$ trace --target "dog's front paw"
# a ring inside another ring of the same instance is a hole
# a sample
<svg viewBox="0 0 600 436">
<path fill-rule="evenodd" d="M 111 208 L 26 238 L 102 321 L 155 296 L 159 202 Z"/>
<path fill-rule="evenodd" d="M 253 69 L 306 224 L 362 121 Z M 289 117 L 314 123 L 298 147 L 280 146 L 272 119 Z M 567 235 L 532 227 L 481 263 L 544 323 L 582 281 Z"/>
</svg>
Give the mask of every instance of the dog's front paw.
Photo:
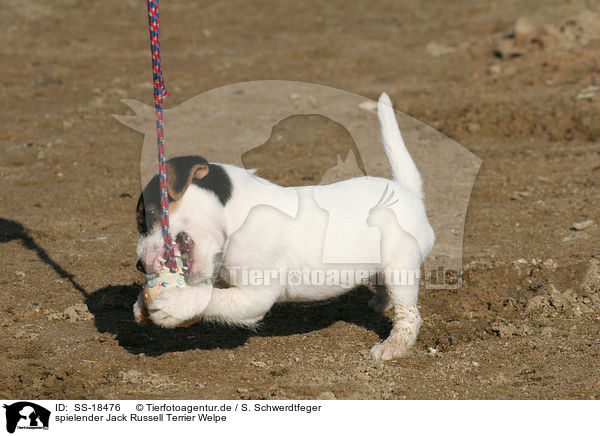
<svg viewBox="0 0 600 436">
<path fill-rule="evenodd" d="M 170 328 L 179 327 L 199 318 L 210 301 L 211 291 L 211 287 L 189 287 L 185 288 L 173 289 L 166 290 L 153 297 L 147 304 L 147 308 L 150 320 L 161 327 Z"/>
</svg>

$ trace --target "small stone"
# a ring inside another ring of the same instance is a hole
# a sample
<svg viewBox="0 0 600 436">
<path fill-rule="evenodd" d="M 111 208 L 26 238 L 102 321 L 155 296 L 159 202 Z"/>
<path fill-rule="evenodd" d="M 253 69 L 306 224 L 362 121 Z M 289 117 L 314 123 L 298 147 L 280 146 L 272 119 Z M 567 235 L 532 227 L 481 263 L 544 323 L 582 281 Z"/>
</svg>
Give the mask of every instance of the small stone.
<svg viewBox="0 0 600 436">
<path fill-rule="evenodd" d="M 22 271 L 15 271 L 15 275 L 18 277 L 25 277 L 26 274 Z"/>
<path fill-rule="evenodd" d="M 513 195 L 509 198 L 512 200 L 518 200 L 529 196 L 530 194 L 529 192 L 525 191 L 520 191 L 513 193 Z"/>
<path fill-rule="evenodd" d="M 370 350 L 368 349 L 362 349 L 357 353 L 359 353 L 361 357 L 366 358 L 370 358 Z"/>
<path fill-rule="evenodd" d="M 58 175 L 56 176 L 60 178 L 64 177 L 64 173 L 60 172 L 59 172 L 55 175 Z"/>
<path fill-rule="evenodd" d="M 432 357 L 434 357 L 438 354 L 439 350 L 437 348 L 431 347 L 427 350 L 427 354 Z"/>
<path fill-rule="evenodd" d="M 501 73 L 502 69 L 502 67 L 498 64 L 494 64 L 488 67 L 488 73 L 492 74 L 493 75 L 497 75 Z"/>
<path fill-rule="evenodd" d="M 596 86 L 589 86 L 585 88 L 575 97 L 579 100 L 584 99 L 591 100 L 595 97 L 597 92 L 600 91 L 600 87 Z"/>
<path fill-rule="evenodd" d="M 551 337 L 554 335 L 555 329 L 551 327 L 545 327 L 541 330 L 541 334 L 542 336 Z"/>
<path fill-rule="evenodd" d="M 376 102 L 372 100 L 367 100 L 362 102 L 358 105 L 359 109 L 369 112 L 376 113 L 377 111 L 377 102 Z"/>
<path fill-rule="evenodd" d="M 322 393 L 316 398 L 319 400 L 336 400 L 336 396 L 330 391 L 326 391 Z"/>
<path fill-rule="evenodd" d="M 544 261 L 543 262 L 542 264 L 545 268 L 549 269 L 553 271 L 557 269 L 558 267 L 558 263 L 552 259 L 548 259 Z"/>
<path fill-rule="evenodd" d="M 433 57 L 439 57 L 448 54 L 452 53 L 455 49 L 442 44 L 435 41 L 431 41 L 426 45 L 425 49 L 428 54 Z"/>
<path fill-rule="evenodd" d="M 525 18 L 521 17 L 516 22 L 514 26 L 514 33 L 516 42 L 519 44 L 530 42 L 535 35 L 536 31 L 534 26 Z"/>
<path fill-rule="evenodd" d="M 239 387 L 236 389 L 238 393 L 243 393 L 241 394 L 247 393 L 250 391 L 247 388 Z"/>
<path fill-rule="evenodd" d="M 467 123 L 466 128 L 469 133 L 475 133 L 479 131 L 481 126 L 478 123 L 474 122 L 470 122 L 472 123 Z"/>
<path fill-rule="evenodd" d="M 579 231 L 584 230 L 590 227 L 594 224 L 594 220 L 589 220 L 574 223 L 571 228 L 572 230 Z"/>
<path fill-rule="evenodd" d="M 298 100 L 300 97 L 300 95 L 296 93 L 292 93 L 287 96 L 291 99 L 289 100 Z"/>
<path fill-rule="evenodd" d="M 258 368 L 266 368 L 267 366 L 268 365 L 264 362 L 262 361 L 253 361 L 252 360 L 251 365 Z"/>
</svg>

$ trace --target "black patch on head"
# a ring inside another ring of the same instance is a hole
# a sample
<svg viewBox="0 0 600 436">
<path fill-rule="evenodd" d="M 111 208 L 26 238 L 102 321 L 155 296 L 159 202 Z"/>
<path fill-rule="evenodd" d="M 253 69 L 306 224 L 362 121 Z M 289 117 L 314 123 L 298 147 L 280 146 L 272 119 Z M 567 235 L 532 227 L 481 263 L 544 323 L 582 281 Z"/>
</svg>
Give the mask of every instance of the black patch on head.
<svg viewBox="0 0 600 436">
<path fill-rule="evenodd" d="M 222 166 L 214 164 L 209 164 L 209 171 L 207 175 L 200 179 L 193 179 L 192 183 L 200 187 L 208 190 L 214 192 L 224 207 L 231 197 L 232 191 L 232 183 L 230 178 Z"/>
<path fill-rule="evenodd" d="M 167 182 L 172 183 L 175 191 L 180 191 L 184 189 L 188 179 L 188 176 L 193 167 L 198 164 L 206 164 L 209 168 L 208 174 L 204 177 L 200 179 L 193 179 L 191 182 L 197 186 L 215 193 L 222 205 L 225 206 L 232 194 L 232 183 L 230 178 L 226 172 L 220 165 L 208 163 L 205 159 L 200 156 L 180 156 L 168 160 L 167 162 L 177 176 L 172 180 Z M 161 213 L 160 202 L 160 187 L 158 174 L 156 174 L 148 183 L 138 199 L 136 216 L 137 220 L 137 225 L 139 233 L 145 235 L 154 225 L 160 218 Z M 169 195 L 169 202 L 174 201 Z"/>
</svg>

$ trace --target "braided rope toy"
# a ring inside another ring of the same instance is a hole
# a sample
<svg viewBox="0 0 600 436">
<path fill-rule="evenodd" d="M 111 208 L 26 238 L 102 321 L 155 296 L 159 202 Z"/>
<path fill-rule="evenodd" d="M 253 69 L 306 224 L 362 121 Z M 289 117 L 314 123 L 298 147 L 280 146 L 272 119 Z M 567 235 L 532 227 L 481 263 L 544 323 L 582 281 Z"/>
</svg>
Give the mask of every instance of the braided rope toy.
<svg viewBox="0 0 600 436">
<path fill-rule="evenodd" d="M 166 165 L 166 153 L 164 136 L 163 113 L 163 109 L 162 105 L 163 101 L 169 94 L 165 87 L 163 74 L 161 67 L 160 44 L 159 5 L 158 0 L 148 0 L 147 4 L 148 6 L 150 37 L 152 59 L 153 81 L 156 121 L 159 169 L 159 177 L 161 208 L 161 224 L 165 250 L 166 264 L 172 273 L 176 273 L 177 269 L 171 237 L 169 229 L 167 184 Z"/>
<path fill-rule="evenodd" d="M 151 48 L 154 96 L 158 152 L 161 211 L 161 224 L 165 256 L 165 266 L 160 273 L 153 275 L 147 275 L 144 290 L 144 299 L 148 305 L 160 292 L 187 287 L 183 273 L 184 266 L 181 257 L 175 255 L 169 228 L 167 183 L 166 166 L 166 154 L 164 132 L 163 101 L 169 94 L 164 83 L 164 78 L 161 67 L 160 42 L 159 0 L 147 0 L 149 19 L 150 41 Z M 211 279 L 205 279 L 204 284 L 212 289 L 212 283 Z"/>
</svg>

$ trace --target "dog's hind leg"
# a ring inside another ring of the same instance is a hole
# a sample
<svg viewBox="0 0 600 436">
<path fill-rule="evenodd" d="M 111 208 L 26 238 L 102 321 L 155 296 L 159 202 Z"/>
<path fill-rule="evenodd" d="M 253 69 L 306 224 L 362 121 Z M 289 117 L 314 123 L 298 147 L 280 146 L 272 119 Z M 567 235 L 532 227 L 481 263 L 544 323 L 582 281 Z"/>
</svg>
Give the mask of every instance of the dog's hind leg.
<svg viewBox="0 0 600 436">
<path fill-rule="evenodd" d="M 420 267 L 422 262 L 421 252 L 418 244 L 412 236 L 398 227 L 392 236 L 388 234 L 382 252 L 382 261 L 386 272 L 385 276 L 388 296 L 393 309 L 393 327 L 388 338 L 380 344 L 375 345 L 371 350 L 371 355 L 377 359 L 388 360 L 403 357 L 415 342 L 422 322 L 417 305 L 419 286 Z"/>
<path fill-rule="evenodd" d="M 378 313 L 383 313 L 391 309 L 392 305 L 387 289 L 385 285 L 378 284 L 374 286 L 376 292 L 374 296 L 369 300 L 368 305 L 373 310 Z"/>
</svg>

